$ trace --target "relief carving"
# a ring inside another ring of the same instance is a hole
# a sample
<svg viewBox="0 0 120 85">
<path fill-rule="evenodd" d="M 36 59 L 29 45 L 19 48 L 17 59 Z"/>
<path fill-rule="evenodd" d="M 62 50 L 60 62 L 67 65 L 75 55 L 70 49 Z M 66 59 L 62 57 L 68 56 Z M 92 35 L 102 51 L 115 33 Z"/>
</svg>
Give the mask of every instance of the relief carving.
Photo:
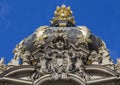
<svg viewBox="0 0 120 85">
<path fill-rule="evenodd" d="M 39 78 L 47 74 L 51 74 L 52 79 L 56 79 L 54 80 L 61 79 L 67 79 L 68 74 L 74 74 L 80 77 L 85 80 L 90 80 L 90 74 L 87 74 L 84 66 L 87 65 L 102 65 L 105 58 L 110 58 L 109 55 L 108 51 L 106 49 L 105 45 L 101 43 L 102 45 L 97 48 L 99 50 L 91 49 L 91 47 L 87 45 L 89 45 L 89 43 L 95 42 L 91 40 L 90 35 L 91 34 L 89 30 L 86 29 L 88 28 L 78 30 L 78 29 L 69 28 L 65 29 L 66 28 L 60 28 L 58 29 L 53 27 L 53 28 L 38 29 L 35 33 L 35 37 L 32 44 L 35 50 L 31 52 L 30 50 L 25 47 L 24 42 L 23 42 L 17 46 L 14 52 L 15 56 L 14 58 L 19 57 L 19 55 L 22 60 L 22 65 L 34 65 L 36 68 L 35 72 L 31 75 L 31 78 L 34 80 Z M 96 38 L 98 37 L 92 37 L 95 38 L 96 40 L 100 40 Z M 45 30 L 43 31 L 41 33 L 41 30 Z M 40 31 L 40 33 L 39 34 L 39 29 Z M 89 37 L 88 35 L 89 33 Z M 24 50 L 23 48 L 24 46 Z M 69 34 L 70 33 L 72 34 Z M 92 44 L 91 45 L 92 47 Z M 109 59 L 108 60 L 109 62 Z"/>
<path fill-rule="evenodd" d="M 90 53 L 86 50 L 87 48 L 87 47 L 86 43 L 82 42 L 84 43 L 79 42 L 82 40 L 79 40 L 77 44 L 73 42 L 74 43 L 69 42 L 68 44 L 69 39 L 67 34 L 61 31 L 61 33 L 55 33 L 54 36 L 53 40 L 48 44 L 50 45 L 46 45 L 46 47 L 42 50 L 46 50 L 45 51 L 40 53 L 44 54 L 41 56 L 39 56 L 39 62 L 41 63 L 37 63 L 36 68 L 36 73 L 34 73 L 32 77 L 34 78 L 32 79 L 37 79 L 37 78 L 46 74 L 51 74 L 52 78 L 56 80 L 57 79 L 67 79 L 67 75 L 70 73 L 73 73 L 79 76 L 84 79 L 86 79 L 86 77 L 84 65 L 87 60 L 88 53 Z M 79 39 L 83 39 L 81 38 L 83 37 L 79 38 Z M 38 52 L 39 54 L 40 52 L 40 51 Z"/>
</svg>

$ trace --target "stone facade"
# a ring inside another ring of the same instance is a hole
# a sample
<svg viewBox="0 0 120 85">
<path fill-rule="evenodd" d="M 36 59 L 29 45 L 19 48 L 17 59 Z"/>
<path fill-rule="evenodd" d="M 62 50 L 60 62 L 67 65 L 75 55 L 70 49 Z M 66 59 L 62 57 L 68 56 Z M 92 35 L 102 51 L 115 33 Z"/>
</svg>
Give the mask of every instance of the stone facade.
<svg viewBox="0 0 120 85">
<path fill-rule="evenodd" d="M 6 66 L 4 63 L 4 59 L 3 57 L 0 61 L 0 85 L 61 85 L 61 84 L 65 85 L 69 84 L 70 85 L 120 85 L 120 80 L 119 82 L 120 76 L 120 61 L 118 58 L 118 62 L 116 65 L 113 63 L 105 44 L 103 40 L 96 36 L 85 26 L 75 26 L 75 22 L 73 17 L 72 16 L 72 12 L 69 7 L 64 6 L 66 5 L 62 5 L 62 7 L 57 7 L 56 11 L 55 12 L 55 16 L 52 20 L 51 22 L 51 26 L 42 26 L 37 29 L 34 33 L 23 40 L 19 43 L 13 51 L 14 55 L 13 59 Z"/>
</svg>

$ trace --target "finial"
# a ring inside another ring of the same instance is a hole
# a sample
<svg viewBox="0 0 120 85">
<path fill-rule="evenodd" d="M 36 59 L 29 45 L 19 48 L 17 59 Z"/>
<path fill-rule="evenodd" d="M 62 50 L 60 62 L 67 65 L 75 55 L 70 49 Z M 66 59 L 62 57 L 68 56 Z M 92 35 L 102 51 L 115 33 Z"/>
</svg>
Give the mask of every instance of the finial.
<svg viewBox="0 0 120 85">
<path fill-rule="evenodd" d="M 61 7 L 64 8 L 66 7 L 63 3 Z"/>
<path fill-rule="evenodd" d="M 72 14 L 73 14 L 69 6 L 67 7 L 63 4 L 61 7 L 57 6 L 56 9 L 55 13 L 54 11 L 55 16 L 51 21 L 51 23 L 53 23 L 59 20 L 67 20 L 74 24 L 75 24 L 74 18 L 73 18 Z"/>
</svg>

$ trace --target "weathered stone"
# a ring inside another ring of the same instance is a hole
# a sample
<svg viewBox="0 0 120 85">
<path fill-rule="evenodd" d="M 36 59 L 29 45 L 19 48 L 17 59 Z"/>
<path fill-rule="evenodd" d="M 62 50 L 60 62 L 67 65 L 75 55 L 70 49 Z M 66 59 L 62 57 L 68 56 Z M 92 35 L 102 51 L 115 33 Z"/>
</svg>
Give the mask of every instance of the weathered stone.
<svg viewBox="0 0 120 85">
<path fill-rule="evenodd" d="M 67 85 L 65 84 L 74 85 L 120 85 L 120 81 L 119 83 L 120 77 L 119 75 L 120 71 L 120 65 L 119 59 L 116 67 L 113 63 L 105 44 L 103 40 L 96 36 L 85 26 L 75 26 L 73 17 L 70 8 L 63 5 L 61 8 L 57 6 L 57 9 L 55 13 L 55 17 L 53 18 L 51 26 L 42 26 L 37 29 L 34 33 L 21 41 L 16 47 L 13 52 L 14 56 L 10 63 L 7 65 L 4 64 L 4 59 L 1 59 L 0 64 L 0 85 L 19 85 L 17 84 L 24 85 Z M 21 59 L 21 63 L 19 63 L 20 61 Z"/>
</svg>

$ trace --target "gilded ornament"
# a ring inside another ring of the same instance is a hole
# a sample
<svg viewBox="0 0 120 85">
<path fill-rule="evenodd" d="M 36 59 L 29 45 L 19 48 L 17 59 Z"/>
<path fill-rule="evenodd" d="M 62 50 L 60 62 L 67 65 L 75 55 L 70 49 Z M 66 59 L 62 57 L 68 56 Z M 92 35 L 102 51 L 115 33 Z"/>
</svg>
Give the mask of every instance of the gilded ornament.
<svg viewBox="0 0 120 85">
<path fill-rule="evenodd" d="M 54 11 L 55 17 L 54 16 L 51 22 L 52 23 L 53 23 L 59 20 L 67 20 L 74 24 L 75 24 L 74 17 L 72 16 L 73 12 L 71 11 L 70 7 L 67 7 L 63 4 L 61 7 L 57 6 L 55 13 Z M 64 23 L 61 24 L 64 25 Z"/>
</svg>

